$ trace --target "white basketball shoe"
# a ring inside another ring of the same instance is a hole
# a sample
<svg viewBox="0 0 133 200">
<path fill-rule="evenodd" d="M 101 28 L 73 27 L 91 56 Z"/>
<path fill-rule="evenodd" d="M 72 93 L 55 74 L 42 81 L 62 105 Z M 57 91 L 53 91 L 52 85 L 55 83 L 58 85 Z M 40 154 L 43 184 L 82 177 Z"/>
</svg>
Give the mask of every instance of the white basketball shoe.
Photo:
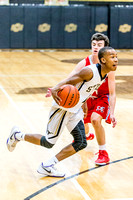
<svg viewBox="0 0 133 200">
<path fill-rule="evenodd" d="M 15 133 L 20 133 L 21 132 L 19 128 L 16 126 L 14 126 L 11 131 L 6 143 L 7 145 L 8 150 L 11 152 L 15 149 L 16 145 L 20 140 L 17 139 L 15 135 L 17 134 Z"/>
<path fill-rule="evenodd" d="M 64 177 L 65 175 L 65 173 L 62 173 L 57 170 L 54 166 L 55 165 L 48 166 L 44 166 L 43 163 L 41 163 L 37 170 L 38 173 L 45 176 L 56 177 Z"/>
</svg>

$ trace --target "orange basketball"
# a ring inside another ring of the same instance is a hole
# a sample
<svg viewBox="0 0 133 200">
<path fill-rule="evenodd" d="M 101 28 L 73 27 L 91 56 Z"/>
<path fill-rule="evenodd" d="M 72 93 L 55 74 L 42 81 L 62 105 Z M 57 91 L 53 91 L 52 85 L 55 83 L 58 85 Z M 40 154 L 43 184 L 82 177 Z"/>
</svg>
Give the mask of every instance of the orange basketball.
<svg viewBox="0 0 133 200">
<path fill-rule="evenodd" d="M 71 85 L 65 85 L 60 88 L 62 89 L 58 91 L 58 95 L 61 99 L 63 101 L 60 101 L 60 106 L 64 107 L 65 108 L 71 108 L 75 106 L 79 101 L 80 95 L 78 90 L 75 86 Z"/>
</svg>

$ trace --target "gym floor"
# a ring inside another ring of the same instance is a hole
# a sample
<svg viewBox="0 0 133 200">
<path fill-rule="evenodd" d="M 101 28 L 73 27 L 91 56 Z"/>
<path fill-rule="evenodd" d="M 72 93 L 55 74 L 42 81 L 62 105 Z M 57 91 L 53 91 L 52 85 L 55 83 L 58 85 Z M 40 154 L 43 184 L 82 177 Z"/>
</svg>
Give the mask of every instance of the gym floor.
<svg viewBox="0 0 133 200">
<path fill-rule="evenodd" d="M 6 141 L 10 133 L 11 128 L 15 125 L 19 126 L 22 131 L 28 133 L 36 133 L 45 134 L 45 129 L 47 124 L 48 116 L 52 100 L 52 98 L 45 98 L 47 88 L 53 86 L 66 77 L 73 69 L 78 61 L 92 53 L 87 50 L 46 50 L 48 51 L 40 50 L 2 50 L 0 53 L 0 97 L 1 101 L 0 112 L 0 125 L 1 129 L 0 140 L 0 158 L 1 162 L 0 169 L 1 173 L 0 184 L 0 195 L 2 200 L 26 200 L 30 199 L 37 200 L 113 200 L 129 200 L 133 199 L 133 130 L 133 82 L 133 50 L 117 50 L 118 54 L 119 64 L 116 73 L 116 89 L 117 99 L 115 113 L 118 123 L 114 129 L 103 121 L 103 126 L 105 127 L 106 135 L 107 148 L 111 161 L 108 165 L 100 167 L 95 166 L 95 161 L 97 157 L 98 147 L 96 139 L 88 142 L 88 146 L 83 150 L 61 162 L 57 166 L 57 168 L 67 172 L 66 178 L 41 177 L 36 171 L 41 162 L 47 160 L 52 156 L 59 152 L 62 148 L 72 142 L 73 139 L 66 128 L 54 147 L 52 149 L 48 149 L 25 142 L 20 142 L 12 153 L 7 150 Z M 94 132 L 93 128 L 90 123 L 90 131 Z"/>
</svg>

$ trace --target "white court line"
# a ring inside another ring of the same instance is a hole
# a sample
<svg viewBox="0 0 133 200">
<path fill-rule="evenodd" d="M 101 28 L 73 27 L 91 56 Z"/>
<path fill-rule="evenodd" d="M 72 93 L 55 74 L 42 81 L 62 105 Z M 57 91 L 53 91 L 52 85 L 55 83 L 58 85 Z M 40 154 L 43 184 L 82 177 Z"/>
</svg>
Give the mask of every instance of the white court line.
<svg viewBox="0 0 133 200">
<path fill-rule="evenodd" d="M 9 101 L 19 114 L 20 116 L 25 122 L 32 131 L 35 132 L 35 129 L 28 119 L 26 119 L 25 115 L 23 113 L 15 103 L 13 100 L 3 87 L 0 85 L 0 89 L 5 95 Z M 91 199 L 88 195 L 80 185 L 75 179 L 76 178 L 72 178 L 71 181 L 79 191 L 84 198 L 86 200 L 91 200 Z M 62 164 L 63 168 L 67 171 L 67 175 L 71 176 L 71 174 L 67 168 Z"/>
</svg>

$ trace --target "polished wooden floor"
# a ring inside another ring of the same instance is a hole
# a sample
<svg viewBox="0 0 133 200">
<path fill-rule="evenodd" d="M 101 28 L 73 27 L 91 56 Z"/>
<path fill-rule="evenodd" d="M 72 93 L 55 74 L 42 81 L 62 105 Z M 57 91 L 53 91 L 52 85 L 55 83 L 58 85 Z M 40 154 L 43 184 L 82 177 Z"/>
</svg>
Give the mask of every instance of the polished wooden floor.
<svg viewBox="0 0 133 200">
<path fill-rule="evenodd" d="M 116 73 L 116 82 L 117 102 L 115 111 L 118 123 L 114 129 L 109 125 L 103 122 L 106 132 L 107 147 L 111 160 L 110 164 L 102 167 L 96 167 L 94 163 L 97 156 L 98 148 L 96 140 L 88 141 L 88 145 L 85 149 L 71 157 L 61 162 L 57 167 L 62 170 L 66 170 L 67 174 L 66 179 L 45 177 L 41 177 L 36 171 L 40 162 L 45 161 L 58 152 L 66 145 L 72 141 L 72 137 L 66 128 L 54 147 L 50 150 L 24 142 L 18 144 L 14 152 L 8 152 L 6 145 L 6 140 L 13 125 L 18 125 L 23 132 L 40 133 L 44 135 L 51 103 L 53 98 L 44 98 L 47 88 L 53 86 L 66 77 L 69 72 L 73 69 L 75 65 L 72 61 L 76 59 L 79 60 L 87 56 L 91 52 L 83 51 L 39 51 L 33 52 L 32 50 L 28 51 L 13 51 L 1 51 L 0 56 L 0 142 L 0 200 L 26 200 L 30 199 L 37 200 L 110 200 L 122 200 L 133 199 L 133 88 L 133 64 L 132 60 L 133 56 L 133 51 L 118 51 L 118 57 L 121 61 Z M 90 128 L 93 131 L 92 125 Z"/>
</svg>

